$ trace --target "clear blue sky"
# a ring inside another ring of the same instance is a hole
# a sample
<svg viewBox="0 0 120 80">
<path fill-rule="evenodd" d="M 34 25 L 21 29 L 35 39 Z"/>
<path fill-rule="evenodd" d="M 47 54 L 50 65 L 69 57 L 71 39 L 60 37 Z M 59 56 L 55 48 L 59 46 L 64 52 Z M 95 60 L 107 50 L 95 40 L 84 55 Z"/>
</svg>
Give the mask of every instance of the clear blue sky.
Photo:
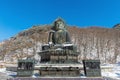
<svg viewBox="0 0 120 80">
<path fill-rule="evenodd" d="M 112 26 L 118 23 L 120 23 L 120 0 L 0 0 L 0 41 L 7 39 L 13 36 L 19 32 L 25 29 L 27 29 L 34 25 L 45 24 L 51 24 L 56 18 L 60 16 L 61 17 L 65 20 L 67 24 L 72 25 L 81 26 L 79 27 L 94 26 L 100 26 L 108 28 L 112 28 Z"/>
</svg>

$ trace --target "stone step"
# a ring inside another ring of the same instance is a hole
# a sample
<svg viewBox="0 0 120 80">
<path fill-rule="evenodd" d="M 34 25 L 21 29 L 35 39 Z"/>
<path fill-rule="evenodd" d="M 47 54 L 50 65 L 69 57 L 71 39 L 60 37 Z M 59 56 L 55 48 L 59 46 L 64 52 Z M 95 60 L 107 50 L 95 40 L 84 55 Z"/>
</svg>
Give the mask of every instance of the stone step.
<svg viewBox="0 0 120 80">
<path fill-rule="evenodd" d="M 6 80 L 107 80 L 103 78 L 87 78 L 73 77 L 68 77 L 66 78 L 60 77 L 54 78 L 56 77 L 45 77 L 41 78 L 43 77 L 39 78 L 35 78 L 25 77 L 23 78 L 20 77 L 16 78 L 11 78 Z"/>
</svg>

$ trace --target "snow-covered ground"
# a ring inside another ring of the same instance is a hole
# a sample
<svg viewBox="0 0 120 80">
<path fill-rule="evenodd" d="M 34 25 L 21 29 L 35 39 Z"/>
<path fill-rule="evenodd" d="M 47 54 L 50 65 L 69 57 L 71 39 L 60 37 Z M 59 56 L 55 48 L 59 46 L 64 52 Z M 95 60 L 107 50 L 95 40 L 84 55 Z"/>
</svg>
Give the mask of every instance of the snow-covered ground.
<svg viewBox="0 0 120 80">
<path fill-rule="evenodd" d="M 105 66 L 110 67 L 114 67 L 109 71 L 110 70 L 106 71 L 102 71 L 102 76 L 104 77 L 108 77 L 114 79 L 112 80 L 116 79 L 114 80 L 120 80 L 120 63 L 116 64 L 106 64 L 101 66 L 107 67 Z M 6 68 L 0 68 L 0 79 L 3 78 L 2 80 L 6 80 L 7 78 L 11 78 L 16 76 L 18 74 L 16 72 L 6 71 Z M 33 77 L 38 77 L 38 75 L 34 74 Z M 108 78 L 107 80 L 109 80 Z M 111 79 L 110 78 L 110 80 L 111 80 Z"/>
<path fill-rule="evenodd" d="M 108 71 L 102 72 L 102 76 L 105 77 L 110 77 L 111 78 L 120 80 L 120 63 L 116 64 L 107 64 L 103 66 L 106 66 L 113 67 L 111 71 Z"/>
</svg>

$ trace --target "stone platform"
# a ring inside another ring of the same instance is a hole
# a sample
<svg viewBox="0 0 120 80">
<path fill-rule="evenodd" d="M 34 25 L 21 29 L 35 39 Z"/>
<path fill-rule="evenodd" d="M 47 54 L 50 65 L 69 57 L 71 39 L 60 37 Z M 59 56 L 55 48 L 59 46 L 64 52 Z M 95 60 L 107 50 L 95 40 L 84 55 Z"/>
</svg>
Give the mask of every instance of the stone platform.
<svg viewBox="0 0 120 80">
<path fill-rule="evenodd" d="M 46 67 L 47 65 L 49 66 L 53 65 L 51 66 L 56 67 L 62 66 L 61 67 L 63 66 L 64 68 L 65 64 L 56 64 L 58 65 L 54 64 L 41 64 L 39 65 L 35 65 L 35 68 L 33 69 L 38 70 L 41 68 L 39 67 Z M 17 72 L 17 64 L 13 65 L 14 64 L 9 64 L 11 65 L 6 65 L 6 70 L 11 71 Z M 110 71 L 114 68 L 111 66 L 101 66 L 101 72 L 105 72 Z M 68 66 L 77 67 L 79 66 L 80 70 L 83 70 L 83 65 L 81 64 L 73 64 L 75 65 L 71 64 L 66 64 L 66 66 L 70 67 Z"/>
<path fill-rule="evenodd" d="M 48 77 L 44 78 L 46 77 L 36 78 L 24 77 L 20 78 L 22 77 L 18 77 L 16 78 L 6 79 L 9 80 L 107 80 L 103 78 L 87 78 L 73 77 L 65 77 L 67 78 L 59 77 L 55 77 L 57 78 L 53 77 Z"/>
</svg>

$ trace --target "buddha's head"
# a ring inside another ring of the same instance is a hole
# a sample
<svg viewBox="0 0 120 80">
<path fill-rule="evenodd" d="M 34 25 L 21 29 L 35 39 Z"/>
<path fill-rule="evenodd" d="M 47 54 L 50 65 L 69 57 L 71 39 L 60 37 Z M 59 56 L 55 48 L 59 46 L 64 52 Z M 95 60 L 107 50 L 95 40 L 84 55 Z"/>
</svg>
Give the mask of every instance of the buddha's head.
<svg viewBox="0 0 120 80">
<path fill-rule="evenodd" d="M 60 18 L 59 18 L 55 20 L 54 24 L 55 25 L 51 28 L 56 31 L 61 30 L 65 30 L 66 28 L 65 22 Z"/>
</svg>

